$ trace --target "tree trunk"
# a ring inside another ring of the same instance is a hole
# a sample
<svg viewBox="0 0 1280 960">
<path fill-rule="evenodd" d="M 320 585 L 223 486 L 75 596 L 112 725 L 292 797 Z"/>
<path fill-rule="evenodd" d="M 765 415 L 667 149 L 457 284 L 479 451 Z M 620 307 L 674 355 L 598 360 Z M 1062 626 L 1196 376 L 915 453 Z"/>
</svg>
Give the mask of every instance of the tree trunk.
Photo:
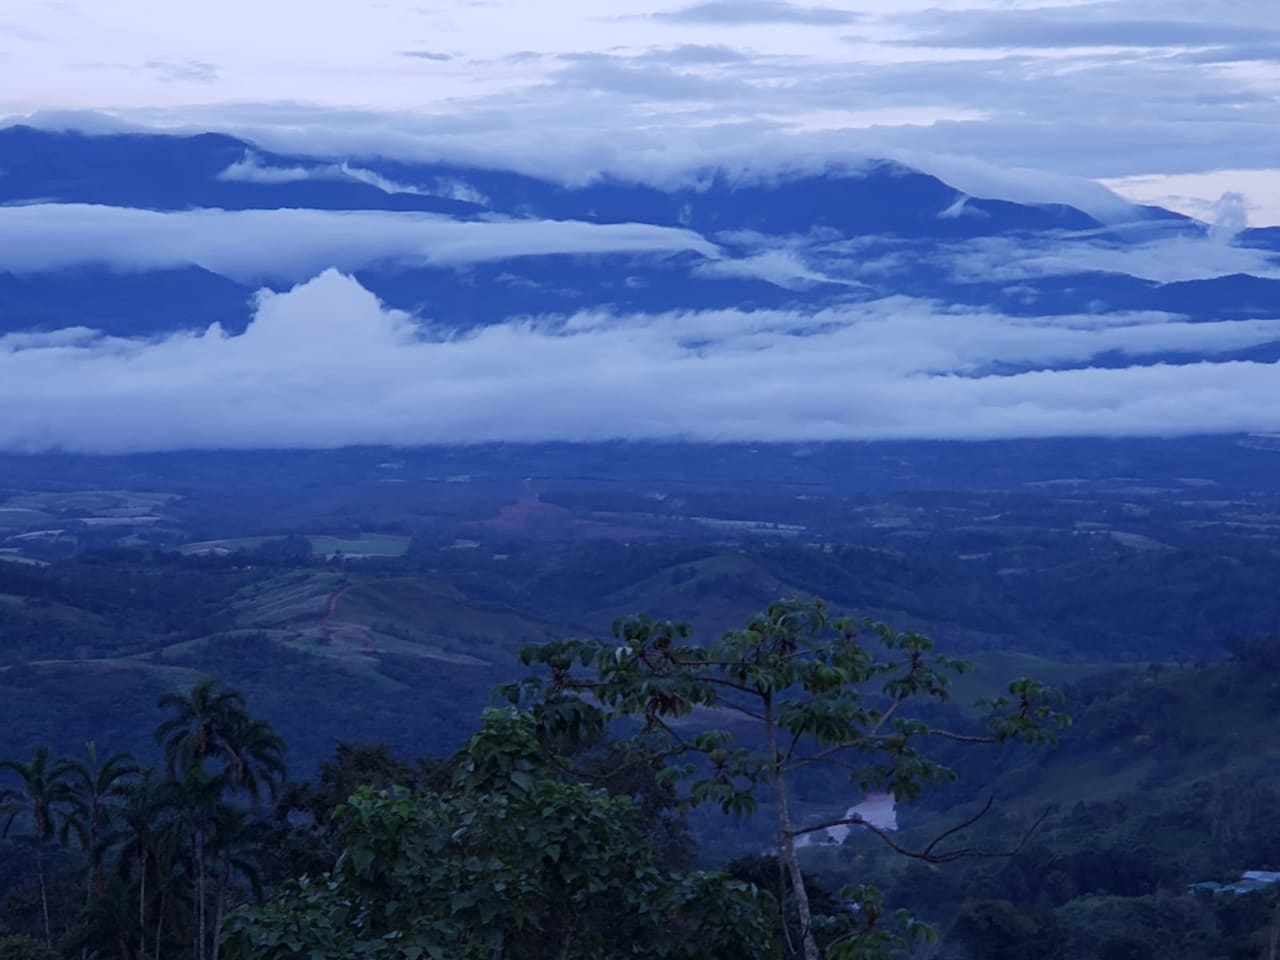
<svg viewBox="0 0 1280 960">
<path fill-rule="evenodd" d="M 196 956 L 197 960 L 206 960 L 206 906 L 204 844 L 203 827 L 196 832 L 197 908 L 197 945 Z"/>
<path fill-rule="evenodd" d="M 224 852 L 214 919 L 211 960 L 219 960 L 220 950 L 220 931 L 225 910 L 226 892 L 230 879 L 230 857 L 229 852 Z"/>
<path fill-rule="evenodd" d="M 36 858 L 41 901 L 43 923 L 46 945 L 51 947 L 52 943 L 46 880 L 43 867 L 42 841 L 37 840 L 36 847 Z"/>
<path fill-rule="evenodd" d="M 773 788 L 778 811 L 779 832 L 778 837 L 778 858 L 787 870 L 790 877 L 801 929 L 803 958 L 807 960 L 822 960 L 812 930 L 812 918 L 809 900 L 796 853 L 795 843 L 782 773 L 782 758 L 779 754 L 773 715 L 772 698 L 767 695 L 764 699 L 764 715 L 772 773 Z M 781 921 L 786 924 L 785 912 Z"/>
<path fill-rule="evenodd" d="M 95 805 L 91 814 L 88 844 L 89 868 L 86 885 L 85 908 L 86 912 L 92 903 L 94 896 L 100 894 L 104 885 L 102 879 L 102 864 L 97 858 L 97 847 L 96 824 L 99 813 Z M 87 945 L 81 948 L 81 960 L 87 960 L 88 949 Z"/>
<path fill-rule="evenodd" d="M 138 955 L 141 960 L 146 960 L 146 920 L 145 916 L 146 900 L 146 893 L 147 855 L 144 848 L 140 856 L 140 872 L 139 909 L 138 913 L 139 927 L 139 944 Z"/>
<path fill-rule="evenodd" d="M 161 885 L 158 905 L 155 936 L 154 941 L 154 960 L 160 960 L 162 933 L 166 900 L 165 888 Z"/>
</svg>

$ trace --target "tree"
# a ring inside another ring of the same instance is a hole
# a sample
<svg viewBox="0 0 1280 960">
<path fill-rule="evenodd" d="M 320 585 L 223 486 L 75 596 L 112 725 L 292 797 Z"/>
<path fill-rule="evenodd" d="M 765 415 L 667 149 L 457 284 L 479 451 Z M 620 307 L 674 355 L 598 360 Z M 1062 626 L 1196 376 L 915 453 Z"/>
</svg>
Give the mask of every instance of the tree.
<svg viewBox="0 0 1280 960">
<path fill-rule="evenodd" d="M 261 887 L 256 855 L 260 847 L 263 831 L 261 822 L 251 818 L 246 811 L 221 804 L 215 812 L 211 848 L 216 861 L 216 887 L 213 923 L 213 939 L 211 960 L 218 960 L 222 940 L 220 933 L 227 910 L 228 896 L 237 876 L 247 882 L 256 894 L 261 898 Z"/>
<path fill-rule="evenodd" d="M 249 717 L 243 693 L 233 690 L 219 690 L 220 680 L 206 677 L 185 695 L 174 693 L 162 695 L 158 701 L 158 707 L 171 711 L 173 715 L 158 725 L 155 739 L 163 746 L 169 777 L 176 778 L 195 769 L 206 770 L 211 760 L 231 790 L 244 793 L 254 804 L 259 803 L 264 786 L 273 797 L 284 776 L 284 743 L 267 722 Z"/>
<path fill-rule="evenodd" d="M 460 755 L 453 784 L 447 791 L 416 794 L 402 787 L 379 791 L 362 787 L 334 819 L 342 825 L 342 853 L 332 871 L 316 879 L 303 878 L 286 885 L 264 906 L 233 911 L 226 926 L 227 960 L 344 960 L 349 957 L 468 960 L 603 960 L 624 955 L 685 960 L 766 960 L 774 956 L 768 898 L 753 887 L 719 873 L 663 871 L 632 802 L 564 777 L 544 747 L 531 714 L 489 710 L 480 729 Z"/>
<path fill-rule="evenodd" d="M 174 822 L 177 800 L 173 782 L 157 778 L 153 770 L 145 768 L 138 777 L 122 786 L 122 801 L 113 838 L 117 851 L 117 874 L 136 899 L 138 956 L 143 960 L 148 956 L 148 937 L 153 927 L 148 911 L 155 899 L 154 948 L 158 955 L 167 891 L 173 878 L 173 868 L 182 841 Z"/>
<path fill-rule="evenodd" d="M 950 930 L 950 937 L 969 947 L 975 955 L 992 960 L 1020 960 L 1027 957 L 1041 957 L 1047 960 L 1057 955 L 1062 943 L 1051 911 L 1022 911 L 1008 900 L 966 900 Z"/>
<path fill-rule="evenodd" d="M 763 890 L 779 891 L 785 887 L 785 871 L 776 856 L 759 854 L 735 859 L 727 865 L 726 870 L 737 879 L 753 884 Z M 804 877 L 806 890 L 811 909 L 815 915 L 837 916 L 843 908 L 839 898 L 818 880 L 806 873 Z M 803 933 L 793 904 L 784 917 L 780 912 L 777 918 L 780 932 L 777 938 L 780 942 L 799 942 Z M 831 937 L 819 937 L 819 945 L 825 949 L 830 943 Z M 779 894 L 779 902 L 786 902 L 786 897 Z M 784 921 L 788 928 L 781 932 L 781 925 Z"/>
<path fill-rule="evenodd" d="M 22 816 L 28 820 L 30 836 L 34 845 L 40 890 L 43 925 L 46 945 L 53 944 L 48 905 L 48 893 L 43 860 L 44 845 L 55 836 L 58 823 L 70 799 L 71 790 L 67 780 L 68 771 L 65 765 L 52 759 L 50 747 L 43 745 L 38 747 L 30 764 L 10 759 L 0 760 L 0 770 L 8 770 L 18 777 L 21 786 L 16 790 L 7 789 L 0 793 L 0 839 L 7 837 L 17 819 Z"/>
<path fill-rule="evenodd" d="M 61 960 L 60 954 L 50 946 L 30 937 L 18 935 L 0 936 L 0 960 Z"/>
<path fill-rule="evenodd" d="M 61 769 L 68 787 L 67 800 L 69 807 L 63 821 L 63 841 L 73 833 L 88 862 L 88 874 L 86 880 L 86 901 L 102 893 L 105 877 L 106 843 L 114 814 L 124 797 L 128 784 L 140 771 L 131 754 L 122 752 L 110 755 L 100 762 L 95 742 L 86 743 L 86 758 L 82 760 L 68 758 L 61 761 Z"/>
<path fill-rule="evenodd" d="M 190 904 L 183 880 L 191 881 L 192 865 L 185 856 L 190 847 L 190 799 L 179 782 L 160 777 L 149 767 L 126 786 L 113 837 L 117 858 L 117 876 L 136 905 L 136 939 L 138 960 L 151 956 L 158 960 L 168 930 L 172 929 L 179 912 Z"/>
<path fill-rule="evenodd" d="M 230 872 L 230 861 L 224 858 L 215 884 L 214 925 L 209 918 L 210 843 L 216 839 L 219 825 L 229 816 L 221 800 L 225 793 L 242 794 L 252 806 L 257 806 L 265 789 L 274 798 L 285 776 L 284 743 L 267 722 L 250 718 L 243 695 L 236 690 L 220 690 L 217 678 L 208 678 L 195 685 L 186 695 L 171 693 L 160 697 L 157 705 L 173 714 L 159 725 L 154 736 L 164 749 L 168 774 L 177 784 L 194 873 L 194 909 L 196 960 L 205 960 L 211 950 L 216 958 L 217 919 L 225 904 L 225 894 Z"/>
<path fill-rule="evenodd" d="M 927 784 L 954 779 L 955 773 L 927 755 L 921 745 L 931 739 L 990 743 L 1016 738 L 1039 743 L 1051 741 L 1053 728 L 1067 719 L 1054 711 L 1055 698 L 1045 687 L 1026 679 L 1010 684 L 1009 695 L 989 703 L 985 731 L 957 732 L 936 729 L 905 713 L 913 701 L 946 701 L 951 677 L 968 669 L 965 663 L 935 654 L 929 638 L 870 621 L 832 620 L 821 601 L 777 601 L 743 628 L 702 647 L 691 642 L 689 626 L 640 616 L 619 620 L 614 627 L 615 642 L 571 639 L 524 647 L 521 661 L 546 671 L 505 688 L 513 703 L 528 699 L 541 727 L 552 736 L 592 736 L 614 719 L 640 719 L 644 735 L 636 741 L 679 763 L 667 772 L 690 783 L 686 803 L 715 802 L 726 812 L 749 813 L 756 809 L 756 791 L 767 790 L 777 815 L 777 854 L 786 870 L 801 928 L 801 944 L 791 952 L 818 960 L 817 926 L 796 852 L 796 838 L 804 833 L 843 824 L 868 830 L 902 854 L 937 864 L 976 852 L 954 845 L 963 823 L 920 850 L 902 849 L 890 835 L 856 816 L 801 828 L 791 821 L 788 784 L 797 772 L 816 765 L 841 766 L 855 785 L 889 791 L 899 800 L 915 799 Z M 860 908 L 820 922 L 838 925 L 830 955 L 841 957 L 875 956 L 925 931 L 902 914 L 886 915 L 876 890 L 850 887 L 841 896 L 860 900 Z M 728 729 L 714 729 L 713 722 L 727 717 L 752 731 L 738 743 Z"/>
</svg>

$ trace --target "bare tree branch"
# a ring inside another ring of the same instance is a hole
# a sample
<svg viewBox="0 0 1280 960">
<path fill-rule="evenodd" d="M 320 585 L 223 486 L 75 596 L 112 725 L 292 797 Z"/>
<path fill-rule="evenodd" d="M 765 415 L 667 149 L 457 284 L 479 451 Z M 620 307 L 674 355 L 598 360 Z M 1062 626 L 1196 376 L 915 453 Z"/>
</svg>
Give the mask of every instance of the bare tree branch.
<svg viewBox="0 0 1280 960">
<path fill-rule="evenodd" d="M 890 836 L 888 831 L 876 826 L 860 816 L 842 818 L 790 831 L 793 837 L 839 826 L 859 827 L 873 834 L 899 855 L 932 864 L 946 863 L 969 858 L 1007 858 L 1017 854 L 1048 816 L 1051 810 L 1047 807 L 1022 836 L 1013 849 L 1001 851 L 970 847 L 941 851 L 936 850 L 940 843 L 974 825 L 989 813 L 993 805 L 993 798 L 989 798 L 979 812 L 944 831 L 936 837 L 922 850 L 913 850 L 900 844 Z"/>
</svg>

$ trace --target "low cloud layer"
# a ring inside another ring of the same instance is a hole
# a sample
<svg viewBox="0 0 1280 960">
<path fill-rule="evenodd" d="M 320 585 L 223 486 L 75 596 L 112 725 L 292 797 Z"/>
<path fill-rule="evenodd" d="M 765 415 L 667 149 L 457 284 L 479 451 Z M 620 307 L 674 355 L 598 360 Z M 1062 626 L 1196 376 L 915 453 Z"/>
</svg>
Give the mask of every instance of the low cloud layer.
<svg viewBox="0 0 1280 960">
<path fill-rule="evenodd" d="M 690 231 L 640 224 L 602 225 L 568 221 L 501 220 L 465 222 L 424 214 L 372 211 L 329 211 L 305 209 L 164 212 L 81 204 L 33 204 L 0 208 L 0 269 L 22 274 L 95 263 L 135 271 L 194 265 L 239 281 L 274 279 L 300 281 L 332 266 L 350 272 L 385 260 L 413 264 L 457 265 L 533 255 L 621 253 L 660 254 L 694 251 L 709 257 L 719 256 L 716 247 Z"/>
<path fill-rule="evenodd" d="M 1061 317 L 1029 321 L 898 298 L 813 313 L 728 310 L 625 317 L 601 312 L 509 322 L 457 337 L 434 334 L 403 313 L 387 310 L 354 280 L 332 269 L 284 294 L 264 294 L 245 334 L 231 337 L 216 329 L 149 342 L 102 338 L 85 329 L 0 337 L 0 450 L 68 449 L 108 452 L 209 447 L 336 446 L 349 444 L 669 438 L 760 441 L 911 437 L 982 438 L 1020 436 L 1166 434 L 1280 429 L 1280 367 L 1272 363 L 1220 362 L 1047 370 L 1046 365 L 1084 365 L 1099 354 L 1212 356 L 1280 340 L 1280 319 L 1194 324 L 1163 314 Z"/>
<path fill-rule="evenodd" d="M 974 239 L 962 245 L 947 247 L 941 256 L 957 281 L 1013 282 L 1043 277 L 1093 273 L 1124 274 L 1157 283 L 1174 283 L 1242 274 L 1280 280 L 1280 257 L 1267 251 L 1238 247 L 1229 242 L 1234 234 L 1230 226 L 1204 237 L 1176 236 L 1119 246 L 1105 236 L 1083 235 L 1056 238 L 996 237 Z M 1238 217 L 1232 226 L 1241 225 Z"/>
<path fill-rule="evenodd" d="M 458 267 L 525 257 L 618 254 L 660 258 L 692 252 L 704 259 L 692 265 L 692 278 L 750 277 L 797 292 L 825 282 L 853 291 L 888 283 L 887 290 L 910 290 L 916 272 L 945 270 L 953 283 L 1016 283 L 1040 278 L 1095 273 L 1124 274 L 1156 283 L 1202 280 L 1238 274 L 1280 280 L 1280 257 L 1269 251 L 1233 245 L 1233 232 L 1244 222 L 1238 198 L 1219 211 L 1218 227 L 1201 236 L 1148 223 L 1103 230 L 979 237 L 960 242 L 908 242 L 899 237 L 806 235 L 780 237 L 735 230 L 705 237 L 691 230 L 644 224 L 597 224 L 575 221 L 493 219 L 464 221 L 423 213 L 300 209 L 155 211 L 85 204 L 38 203 L 0 208 L 0 270 L 25 275 L 96 265 L 128 272 L 195 266 L 243 283 L 299 283 L 330 267 L 350 273 L 378 265 Z M 237 177 L 263 177 L 268 183 L 330 175 L 329 168 L 245 167 Z M 937 211 L 938 218 L 984 215 L 961 202 Z"/>
<path fill-rule="evenodd" d="M 230 165 L 218 174 L 219 180 L 270 185 L 306 181 L 351 181 L 371 186 L 389 195 L 404 194 L 442 197 L 486 207 L 490 201 L 473 187 L 459 180 L 450 178 L 437 178 L 429 185 L 403 183 L 386 177 L 374 171 L 347 162 L 298 164 L 290 166 L 278 166 L 265 163 L 254 153 L 248 152 L 242 159 Z"/>
<path fill-rule="evenodd" d="M 720 25 L 724 26 L 764 24 L 796 24 L 818 26 L 834 26 L 854 23 L 859 19 L 859 15 L 846 9 L 828 6 L 817 6 L 785 2 L 781 0 L 709 0 L 655 15 L 655 19 L 676 23 Z"/>
</svg>

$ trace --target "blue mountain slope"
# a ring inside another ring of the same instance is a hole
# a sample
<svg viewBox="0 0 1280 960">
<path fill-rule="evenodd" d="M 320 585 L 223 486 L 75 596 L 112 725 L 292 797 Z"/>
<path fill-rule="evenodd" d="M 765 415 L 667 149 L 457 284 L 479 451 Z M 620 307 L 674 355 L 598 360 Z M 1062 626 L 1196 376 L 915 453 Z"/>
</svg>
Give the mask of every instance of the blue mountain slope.
<svg viewBox="0 0 1280 960">
<path fill-rule="evenodd" d="M 424 179 L 432 173 L 466 180 L 489 199 L 494 210 L 523 215 L 607 223 L 640 222 L 686 227 L 707 235 L 728 231 L 754 231 L 774 235 L 803 234 L 825 229 L 850 234 L 882 234 L 938 238 L 958 238 L 996 234 L 1016 230 L 1083 229 L 1099 226 L 1096 221 L 1071 207 L 1052 205 L 1030 207 L 991 200 L 967 200 L 963 213 L 944 217 L 964 196 L 935 177 L 881 162 L 865 170 L 804 176 L 770 182 L 736 182 L 716 171 L 703 172 L 700 188 L 680 187 L 668 191 L 608 178 L 587 186 L 567 188 L 528 178 L 486 171 L 447 169 L 426 170 L 405 165 L 372 165 L 394 179 Z"/>
<path fill-rule="evenodd" d="M 751 277 L 705 277 L 690 281 L 690 272 L 705 262 L 696 253 L 663 259 L 617 256 L 547 256 L 476 265 L 464 271 L 443 268 L 397 269 L 391 267 L 358 271 L 356 277 L 387 304 L 448 326 L 464 328 L 500 322 L 511 317 L 570 314 L 593 308 L 604 308 L 623 313 L 660 313 L 669 311 L 718 309 L 730 303 L 743 310 L 784 309 L 813 302 L 816 290 L 795 291 Z M 847 288 L 837 287 L 834 293 L 845 293 Z"/>
<path fill-rule="evenodd" d="M 1190 281 L 1160 283 L 1123 274 L 1094 271 L 1039 278 L 1030 283 L 1008 284 L 975 279 L 961 284 L 943 271 L 918 270 L 912 273 L 911 286 L 918 294 L 949 303 L 989 309 L 1010 315 L 1028 317 L 1142 311 L 1158 311 L 1183 316 L 1194 322 L 1236 320 L 1273 316 L 1280 312 L 1280 280 L 1240 274 Z M 895 288 L 892 280 L 876 287 L 886 294 Z"/>
<path fill-rule="evenodd" d="M 349 165 L 356 173 L 343 176 L 340 163 L 270 153 L 236 138 L 211 133 L 190 137 L 132 134 L 95 136 L 14 126 L 0 131 L 0 203 L 51 200 L 171 210 L 205 207 L 228 209 L 281 208 L 416 210 L 468 217 L 487 209 L 504 215 L 608 223 L 638 222 L 687 227 L 704 234 L 748 230 L 783 236 L 828 228 L 844 233 L 953 238 L 1056 229 L 1088 229 L 1099 225 L 1090 216 L 1065 205 L 1028 206 L 992 200 L 969 199 L 934 177 L 883 161 L 862 169 L 788 178 L 772 182 L 735 181 L 714 170 L 700 175 L 701 186 L 669 190 L 607 178 L 587 186 L 568 187 L 509 172 L 440 164 L 416 164 L 376 161 Z M 355 178 L 363 172 L 378 174 L 390 185 L 437 193 L 388 192 Z M 251 180 L 225 179 L 237 165 L 244 165 Z M 306 172 L 316 179 L 284 181 L 279 178 Z M 439 194 L 464 191 L 480 203 Z"/>
<path fill-rule="evenodd" d="M 162 210 L 178 210 L 203 207 L 227 209 L 300 208 L 343 210 L 375 209 L 417 211 L 463 216 L 474 214 L 482 207 L 445 197 L 389 192 L 335 172 L 332 179 L 269 183 L 264 184 L 225 179 L 221 176 L 254 152 L 246 142 L 216 133 L 185 137 L 131 134 L 94 137 L 72 132 L 53 133 L 17 126 L 0 130 L 0 203 L 52 200 Z M 273 168 L 287 171 L 297 165 L 287 158 L 274 158 Z"/>
<path fill-rule="evenodd" d="M 1269 227 L 1245 230 L 1237 240 L 1243 246 L 1280 252 L 1280 227 Z"/>
<path fill-rule="evenodd" d="M 124 273 L 100 267 L 87 267 L 47 274 L 16 274 L 0 272 L 0 334 L 19 331 L 49 331 L 72 326 L 85 326 L 113 336 L 152 336 L 180 329 L 202 329 L 217 321 L 231 332 L 242 332 L 249 318 L 253 290 L 199 268 Z"/>
</svg>

